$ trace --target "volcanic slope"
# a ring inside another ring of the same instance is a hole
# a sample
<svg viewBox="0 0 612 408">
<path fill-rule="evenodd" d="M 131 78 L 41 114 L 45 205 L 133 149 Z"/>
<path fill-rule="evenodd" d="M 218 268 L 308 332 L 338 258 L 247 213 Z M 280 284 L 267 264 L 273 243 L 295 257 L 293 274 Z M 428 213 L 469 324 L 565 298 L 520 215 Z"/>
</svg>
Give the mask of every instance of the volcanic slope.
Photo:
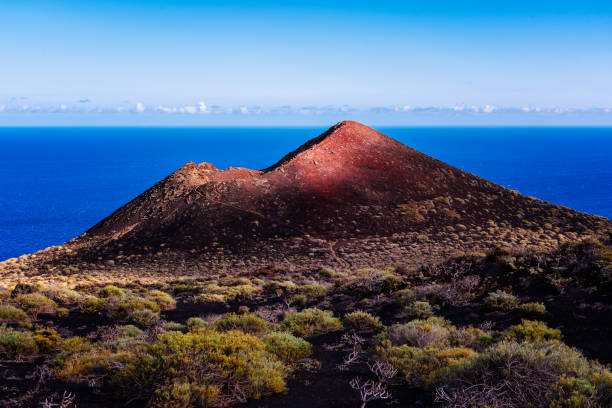
<svg viewBox="0 0 612 408">
<path fill-rule="evenodd" d="M 454 253 L 481 251 L 497 246 L 551 249 L 566 239 L 577 239 L 611 227 L 610 221 L 527 197 L 427 156 L 375 130 L 357 122 L 343 121 L 303 145 L 269 168 L 258 171 L 241 168 L 216 169 L 212 164 L 190 162 L 94 226 L 83 235 L 61 246 L 40 251 L 35 259 L 25 257 L 24 264 L 51 269 L 63 264 L 78 264 L 81 269 L 108 268 L 109 263 L 129 268 L 157 266 L 161 271 L 174 271 L 178 261 L 183 265 L 182 273 L 223 267 L 248 268 L 282 265 L 300 267 L 327 265 L 334 267 L 413 266 L 436 262 Z"/>
</svg>

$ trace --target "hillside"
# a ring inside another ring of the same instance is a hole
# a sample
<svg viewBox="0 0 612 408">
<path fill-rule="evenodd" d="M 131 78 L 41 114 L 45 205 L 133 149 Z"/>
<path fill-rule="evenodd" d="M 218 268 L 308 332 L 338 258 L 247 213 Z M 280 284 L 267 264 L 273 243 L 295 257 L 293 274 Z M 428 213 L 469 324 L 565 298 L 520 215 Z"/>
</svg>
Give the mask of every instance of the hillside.
<svg viewBox="0 0 612 408">
<path fill-rule="evenodd" d="M 207 163 L 188 163 L 69 243 L 39 252 L 35 262 L 26 257 L 18 262 L 25 270 L 30 265 L 38 269 L 43 261 L 51 266 L 79 263 L 81 269 L 105 269 L 110 262 L 134 269 L 154 262 L 169 270 L 179 263 L 200 272 L 219 267 L 248 268 L 281 265 L 296 267 L 323 265 L 349 267 L 396 265 L 415 267 L 424 263 L 435 263 L 454 253 L 481 251 L 497 246 L 501 240 L 509 247 L 552 249 L 562 241 L 581 238 L 611 225 L 608 219 L 580 213 L 519 194 L 427 156 L 362 124 L 347 121 L 339 123 L 289 154 L 269 168 L 257 171 L 241 168 L 218 169 Z"/>
</svg>

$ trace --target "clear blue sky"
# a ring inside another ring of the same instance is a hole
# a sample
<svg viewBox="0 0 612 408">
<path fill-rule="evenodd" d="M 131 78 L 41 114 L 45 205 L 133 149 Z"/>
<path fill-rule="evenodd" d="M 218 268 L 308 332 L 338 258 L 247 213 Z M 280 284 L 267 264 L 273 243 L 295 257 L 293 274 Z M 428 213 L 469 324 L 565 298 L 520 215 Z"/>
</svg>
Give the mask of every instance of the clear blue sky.
<svg viewBox="0 0 612 408">
<path fill-rule="evenodd" d="M 414 115 L 413 107 L 432 107 L 456 112 L 492 113 L 499 116 L 501 110 L 515 108 L 533 115 L 536 108 L 547 110 L 582 109 L 612 123 L 612 114 L 604 110 L 612 108 L 612 1 L 306 1 L 90 1 L 0 1 L 0 125 L 51 120 L 62 112 L 69 122 L 101 121 L 91 111 L 100 110 L 113 118 L 141 113 L 140 117 L 155 122 L 157 115 L 180 117 L 199 114 L 199 121 L 205 125 L 212 115 L 265 113 L 274 116 L 305 116 L 303 108 L 374 116 L 372 108 L 381 107 Z"/>
</svg>

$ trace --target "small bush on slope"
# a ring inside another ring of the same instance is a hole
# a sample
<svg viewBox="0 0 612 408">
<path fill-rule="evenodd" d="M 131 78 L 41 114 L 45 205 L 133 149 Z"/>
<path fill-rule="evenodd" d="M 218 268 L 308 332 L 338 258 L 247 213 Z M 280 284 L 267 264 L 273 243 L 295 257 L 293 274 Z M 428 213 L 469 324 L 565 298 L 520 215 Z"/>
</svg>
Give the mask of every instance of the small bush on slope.
<svg viewBox="0 0 612 408">
<path fill-rule="evenodd" d="M 235 330 L 224 332 L 209 330 L 195 333 L 167 332 L 162 334 L 152 343 L 146 343 L 135 328 L 128 328 L 129 333 L 126 337 L 125 326 L 117 335 L 95 345 L 82 338 L 73 338 L 65 341 L 62 352 L 56 358 L 54 371 L 60 379 L 72 382 L 111 387 L 117 394 L 147 401 L 150 407 L 221 407 L 245 401 L 249 398 L 258 398 L 263 395 L 285 391 L 285 379 L 290 371 L 266 347 L 265 343 L 257 337 Z"/>
<path fill-rule="evenodd" d="M 286 330 L 299 337 L 309 337 L 342 329 L 342 324 L 339 319 L 335 318 L 331 311 L 324 311 L 314 308 L 306 309 L 300 312 L 293 312 L 288 314 L 279 326 L 281 330 Z"/>
<path fill-rule="evenodd" d="M 0 326 L 0 359 L 13 360 L 22 360 L 30 357 L 38 352 L 38 348 L 36 342 L 33 337 L 31 332 L 25 332 L 14 330 L 5 326 Z"/>
<path fill-rule="evenodd" d="M 14 322 L 24 322 L 27 318 L 27 314 L 22 310 L 14 306 L 10 305 L 0 305 L 0 321 L 9 323 Z"/>
<path fill-rule="evenodd" d="M 490 348 L 466 364 L 460 367 L 445 380 L 446 384 L 438 388 L 438 399 L 445 402 L 450 406 L 459 408 L 476 406 L 501 407 L 571 408 L 586 407 L 609 407 L 612 403 L 612 373 L 597 363 L 590 362 L 575 350 L 557 341 L 541 342 L 536 343 L 504 341 Z"/>
<path fill-rule="evenodd" d="M 496 310 L 509 311 L 514 309 L 519 305 L 518 299 L 514 296 L 498 289 L 497 291 L 490 293 L 485 300 L 485 304 L 490 308 Z"/>
<path fill-rule="evenodd" d="M 377 332 L 381 330 L 383 326 L 378 316 L 373 316 L 372 314 L 359 310 L 352 312 L 345 315 L 343 320 L 346 327 L 355 331 L 359 333 L 368 333 Z"/>
<path fill-rule="evenodd" d="M 143 396 L 151 398 L 152 405 L 161 407 L 180 406 L 225 406 L 239 402 L 244 402 L 248 398 L 258 398 L 262 395 L 281 392 L 286 389 L 284 379 L 288 373 L 286 368 L 272 355 L 265 350 L 264 343 L 256 337 L 239 331 L 232 331 L 225 333 L 211 331 L 206 333 L 187 333 L 171 332 L 161 335 L 158 341 L 148 346 L 116 375 L 115 381 L 129 388 L 139 386 Z"/>
<path fill-rule="evenodd" d="M 262 337 L 266 350 L 270 353 L 276 356 L 281 360 L 289 362 L 299 360 L 308 356 L 311 352 L 311 344 L 306 341 L 287 332 L 273 332 Z"/>
<path fill-rule="evenodd" d="M 561 340 L 561 330 L 550 328 L 544 323 L 539 321 L 533 321 L 522 319 L 521 324 L 515 325 L 510 327 L 506 336 L 509 340 L 526 341 L 536 341 L 557 340 Z"/>
<path fill-rule="evenodd" d="M 254 314 L 250 313 L 239 314 L 233 313 L 227 313 L 220 319 L 215 322 L 215 326 L 219 331 L 240 330 L 244 332 L 257 335 L 266 332 L 269 328 L 269 323 Z"/>
</svg>

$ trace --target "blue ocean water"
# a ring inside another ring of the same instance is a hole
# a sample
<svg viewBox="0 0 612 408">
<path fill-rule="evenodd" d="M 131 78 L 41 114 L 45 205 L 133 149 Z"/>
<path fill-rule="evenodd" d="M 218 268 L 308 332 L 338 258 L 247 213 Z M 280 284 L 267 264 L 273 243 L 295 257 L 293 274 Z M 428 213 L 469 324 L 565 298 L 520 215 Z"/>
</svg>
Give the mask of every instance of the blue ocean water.
<svg viewBox="0 0 612 408">
<path fill-rule="evenodd" d="M 0 260 L 59 244 L 78 235 L 103 218 L 188 161 L 210 162 L 220 168 L 239 166 L 258 169 L 267 167 L 304 142 L 326 130 L 321 128 L 72 128 L 0 128 Z M 522 193 L 579 210 L 612 218 L 612 128 L 378 128 L 383 132 L 422 152 Z"/>
</svg>

